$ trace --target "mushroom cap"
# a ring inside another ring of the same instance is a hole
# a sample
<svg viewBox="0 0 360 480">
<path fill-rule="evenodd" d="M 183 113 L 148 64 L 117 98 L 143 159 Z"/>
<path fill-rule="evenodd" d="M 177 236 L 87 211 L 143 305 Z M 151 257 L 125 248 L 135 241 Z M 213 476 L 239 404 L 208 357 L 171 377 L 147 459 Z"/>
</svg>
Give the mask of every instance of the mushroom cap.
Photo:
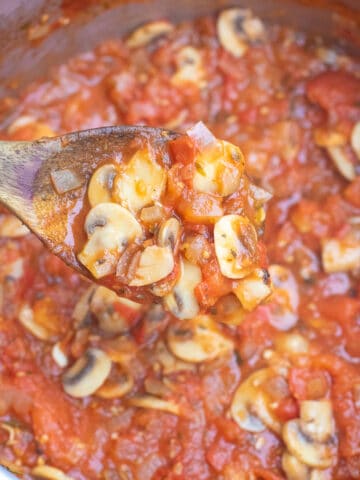
<svg viewBox="0 0 360 480">
<path fill-rule="evenodd" d="M 316 442 L 305 434 L 304 433 L 301 428 L 301 423 L 299 419 L 289 420 L 284 426 L 282 433 L 283 439 L 289 451 L 303 463 L 311 467 L 320 468 L 327 468 L 331 466 L 336 457 L 334 447 L 331 443 L 322 443 Z"/>
<path fill-rule="evenodd" d="M 152 157 L 152 152 L 146 148 L 137 151 L 131 159 L 122 169 L 115 179 L 115 190 L 114 194 L 116 198 L 123 206 L 135 213 L 144 207 L 152 204 L 160 198 L 165 189 L 167 176 L 165 169 L 160 166 Z"/>
<path fill-rule="evenodd" d="M 239 215 L 226 215 L 216 222 L 214 229 L 214 240 L 216 256 L 220 267 L 221 273 L 228 278 L 237 279 L 243 278 L 253 270 L 255 262 L 257 258 L 257 236 L 256 229 L 247 217 Z"/>
<path fill-rule="evenodd" d="M 174 355 L 182 360 L 195 363 L 213 360 L 221 356 L 226 355 L 233 351 L 234 347 L 234 343 L 222 333 L 217 324 L 210 316 L 204 315 L 200 315 L 190 320 L 184 320 L 180 323 L 172 326 L 168 329 L 167 342 L 170 350 Z"/>
<path fill-rule="evenodd" d="M 105 164 L 98 168 L 93 174 L 90 180 L 88 188 L 88 196 L 89 202 L 92 207 L 100 203 L 106 203 L 112 201 L 112 189 L 114 180 L 119 169 L 113 164 Z"/>
<path fill-rule="evenodd" d="M 142 237 L 143 232 L 141 226 L 132 214 L 128 210 L 117 204 L 108 202 L 106 203 L 101 203 L 92 208 L 88 214 L 85 221 L 85 230 L 89 238 L 83 249 L 78 255 L 79 260 L 92 274 L 96 278 L 100 278 L 114 272 L 120 255 L 128 244 L 137 239 Z"/>
<path fill-rule="evenodd" d="M 180 319 L 190 319 L 196 316 L 199 312 L 199 306 L 194 291 L 195 287 L 200 283 L 202 278 L 201 269 L 197 266 L 181 258 L 180 261 L 180 275 L 171 293 L 164 297 L 163 302 L 167 309 L 175 316 Z"/>
<path fill-rule="evenodd" d="M 110 372 L 112 364 L 111 360 L 106 353 L 101 350 L 94 348 L 90 348 L 66 371 L 62 377 L 62 381 L 65 392 L 71 396 L 77 398 L 82 398 L 92 394 L 104 383 Z"/>
</svg>

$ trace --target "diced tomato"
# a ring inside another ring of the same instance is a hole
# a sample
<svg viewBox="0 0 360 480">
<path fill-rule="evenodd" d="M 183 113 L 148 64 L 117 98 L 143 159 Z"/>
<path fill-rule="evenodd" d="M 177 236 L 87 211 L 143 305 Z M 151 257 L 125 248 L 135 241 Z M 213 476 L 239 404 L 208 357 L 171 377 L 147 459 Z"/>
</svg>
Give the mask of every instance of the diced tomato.
<svg viewBox="0 0 360 480">
<path fill-rule="evenodd" d="M 360 79 L 349 73 L 340 71 L 328 71 L 320 74 L 308 82 L 306 90 L 309 100 L 319 105 L 323 108 L 328 111 L 334 112 L 334 109 L 341 114 L 341 107 L 346 106 L 359 106 L 360 100 Z"/>
<path fill-rule="evenodd" d="M 308 97 L 312 102 L 317 103 L 325 109 L 328 110 L 339 104 L 351 105 L 360 102 L 360 79 L 349 73 L 338 71 L 328 71 L 320 74 L 308 82 L 306 91 Z"/>
<path fill-rule="evenodd" d="M 198 223 L 213 224 L 223 215 L 222 202 L 221 197 L 216 197 L 210 194 L 191 191 L 187 191 L 185 196 L 180 198 L 175 206 L 176 211 L 178 212 L 185 221 L 192 223 Z"/>
<path fill-rule="evenodd" d="M 357 207 L 360 208 L 360 176 L 357 176 L 347 187 L 344 192 L 344 195 L 347 200 L 352 204 Z"/>
<path fill-rule="evenodd" d="M 226 295 L 232 291 L 232 281 L 222 275 L 216 258 L 213 258 L 202 267 L 203 280 L 195 289 L 195 294 L 200 304 L 205 308 L 214 305 L 219 297 Z"/>
<path fill-rule="evenodd" d="M 279 404 L 275 410 L 277 417 L 283 422 L 290 420 L 299 416 L 299 406 L 297 400 L 293 397 L 289 396 L 289 397 L 282 398 L 279 402 Z"/>
<path fill-rule="evenodd" d="M 177 163 L 187 164 L 192 162 L 194 160 L 196 153 L 196 148 L 192 139 L 188 135 L 184 135 L 170 142 L 169 143 L 169 148 L 173 157 L 173 161 Z"/>
<path fill-rule="evenodd" d="M 343 325 L 349 322 L 353 319 L 356 314 L 360 313 L 360 300 L 356 298 L 352 298 L 347 296 L 341 295 L 334 295 L 325 298 L 321 301 L 316 303 L 318 307 L 320 313 L 326 317 L 338 322 Z"/>
<path fill-rule="evenodd" d="M 308 368 L 292 368 L 290 372 L 289 381 L 289 388 L 293 396 L 299 401 L 306 400 L 313 400 L 325 397 L 329 394 L 329 390 L 331 386 L 331 381 L 330 376 L 326 371 Z"/>
</svg>

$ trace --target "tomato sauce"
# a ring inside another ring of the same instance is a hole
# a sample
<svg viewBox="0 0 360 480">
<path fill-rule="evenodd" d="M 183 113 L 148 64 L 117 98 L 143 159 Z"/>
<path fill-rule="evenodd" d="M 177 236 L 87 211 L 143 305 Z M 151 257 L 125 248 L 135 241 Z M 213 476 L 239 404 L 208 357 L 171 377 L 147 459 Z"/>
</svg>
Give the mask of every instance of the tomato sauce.
<svg viewBox="0 0 360 480">
<path fill-rule="evenodd" d="M 251 179 L 274 195 L 267 205 L 264 239 L 274 291 L 269 300 L 251 312 L 242 309 L 222 278 L 213 256 L 204 264 L 205 280 L 198 288 L 197 296 L 210 304 L 209 316 L 200 320 L 178 320 L 155 305 L 147 308 L 112 297 L 109 291 L 93 292 L 90 284 L 47 251 L 33 235 L 23 233 L 7 211 L 0 212 L 0 294 L 2 313 L 0 321 L 0 463 L 25 479 L 41 476 L 41 467 L 54 467 L 74 480 L 273 480 L 290 479 L 294 472 L 303 472 L 303 478 L 345 480 L 360 479 L 360 199 L 360 162 L 355 129 L 360 118 L 360 63 L 337 47 L 327 46 L 281 25 L 264 26 L 246 15 L 236 51 L 230 51 L 226 38 L 219 36 L 218 18 L 207 17 L 167 28 L 167 33 L 137 46 L 125 39 L 108 41 L 50 71 L 47 77 L 27 87 L 16 98 L 2 100 L 2 108 L 12 104 L 12 123 L 1 130 L 1 139 L 24 140 L 81 129 L 117 124 L 143 124 L 163 127 L 183 132 L 202 119 L 215 135 L 242 147 Z M 107 380 L 93 395 L 76 396 L 74 375 L 69 379 L 65 373 L 88 351 L 104 351 L 112 361 Z M 194 228 L 189 257 L 194 257 L 210 248 Z M 304 435 L 308 410 L 322 409 L 310 434 Z M 191 213 L 192 197 L 177 195 L 179 211 Z M 245 198 L 228 198 L 229 209 L 242 211 Z M 210 299 L 226 296 L 215 304 Z"/>
</svg>

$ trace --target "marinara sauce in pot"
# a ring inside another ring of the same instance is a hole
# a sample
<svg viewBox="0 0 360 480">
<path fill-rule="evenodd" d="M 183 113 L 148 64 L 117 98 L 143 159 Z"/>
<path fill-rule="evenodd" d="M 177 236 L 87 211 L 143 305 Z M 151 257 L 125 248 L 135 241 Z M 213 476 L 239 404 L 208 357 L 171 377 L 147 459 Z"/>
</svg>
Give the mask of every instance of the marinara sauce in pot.
<svg viewBox="0 0 360 480">
<path fill-rule="evenodd" d="M 153 14 L 151 23 L 134 22 L 137 27 L 122 38 L 103 39 L 98 45 L 42 72 L 40 78 L 16 90 L 7 90 L 0 101 L 2 120 L 0 135 L 3 140 L 27 140 L 106 125 L 139 124 L 159 126 L 182 132 L 202 120 L 216 136 L 240 146 L 253 180 L 273 195 L 266 207 L 264 238 L 274 292 L 268 300 L 249 313 L 232 293 L 211 306 L 207 314 L 180 320 L 156 305 L 144 306 L 122 298 L 104 287 L 95 287 L 48 252 L 32 234 L 3 208 L 0 218 L 0 464 L 21 478 L 92 480 L 347 480 L 360 478 L 360 62 L 355 51 L 284 24 L 266 20 L 250 5 L 220 10 L 178 23 Z M 28 34 L 34 46 L 46 41 L 46 36 L 74 19 L 66 8 L 54 24 L 50 10 Z M 189 236 L 183 254 L 189 265 L 197 265 L 205 247 L 197 230 Z M 215 264 L 207 265 L 208 296 L 222 289 Z M 240 202 L 231 205 L 240 215 L 245 206 Z"/>
</svg>

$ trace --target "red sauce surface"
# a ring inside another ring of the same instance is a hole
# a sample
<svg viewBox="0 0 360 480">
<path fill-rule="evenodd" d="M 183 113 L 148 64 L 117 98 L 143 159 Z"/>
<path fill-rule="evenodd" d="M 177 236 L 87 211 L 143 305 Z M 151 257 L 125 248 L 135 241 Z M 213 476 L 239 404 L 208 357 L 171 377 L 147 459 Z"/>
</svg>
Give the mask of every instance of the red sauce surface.
<svg viewBox="0 0 360 480">
<path fill-rule="evenodd" d="M 275 415 L 282 423 L 297 417 L 302 400 L 330 399 L 334 413 L 336 446 L 332 464 L 326 471 L 327 478 L 343 480 L 360 479 L 360 267 L 326 274 L 320 257 L 324 240 L 345 238 L 360 216 L 359 164 L 349 146 L 350 131 L 360 116 L 360 64 L 336 49 L 327 54 L 301 34 L 282 27 L 268 27 L 266 41 L 250 45 L 245 55 L 236 59 L 218 44 L 214 17 L 178 25 L 170 35 L 144 48 L 130 50 L 122 40 L 109 41 L 50 72 L 47 78 L 32 85 L 9 103 L 15 106 L 16 118 L 29 115 L 35 120 L 1 132 L 2 139 L 30 139 L 49 134 L 114 124 L 143 124 L 167 127 L 183 131 L 202 119 L 217 136 L 242 146 L 251 176 L 274 195 L 268 206 L 265 233 L 270 265 L 279 264 L 291 271 L 300 296 L 292 326 L 287 325 L 286 311 L 275 300 L 239 317 L 237 324 L 219 323 L 219 330 L 235 344 L 232 353 L 165 373 L 157 351 L 166 341 L 166 330 L 176 321 L 168 315 L 129 315 L 117 306 L 128 321 L 127 333 L 121 337 L 103 332 L 94 316 L 77 328 L 71 316 L 76 303 L 89 284 L 44 249 L 31 234 L 17 239 L 4 236 L 0 239 L 0 268 L 2 315 L 0 322 L 0 423 L 15 427 L 15 437 L 11 439 L 7 430 L 0 427 L 0 462 L 29 476 L 33 467 L 46 463 L 62 470 L 73 479 L 140 480 L 278 480 L 286 478 L 280 462 L 285 446 L 281 435 L 268 429 L 253 434 L 239 427 L 228 412 L 235 390 L 248 375 L 269 365 L 271 359 L 288 362 L 285 394 L 273 399 Z M 61 341 L 72 364 L 89 345 L 121 352 L 126 344 L 134 353 L 130 359 L 135 388 L 123 398 L 107 400 L 94 396 L 76 400 L 64 392 L 61 379 L 64 369 L 56 365 L 51 354 L 53 344 Z M 345 148 L 355 166 L 355 179 L 348 181 L 338 172 L 325 149 L 315 144 L 314 133 L 319 127 L 345 135 Z M 201 51 L 205 72 L 202 84 L 175 85 L 170 81 L 176 70 L 176 53 L 187 44 Z M 166 378 L 166 397 L 181 405 L 184 416 L 129 405 L 134 394 L 149 391 L 149 379 L 163 383 Z M 23 304 L 29 305 L 40 323 L 49 333 L 47 341 L 37 338 L 17 320 Z M 279 346 L 284 334 L 299 333 L 309 344 L 307 353 L 292 355 Z M 227 320 L 226 305 L 217 305 L 212 312 L 218 320 Z M 212 265 L 208 265 L 213 289 L 222 289 Z"/>
</svg>

